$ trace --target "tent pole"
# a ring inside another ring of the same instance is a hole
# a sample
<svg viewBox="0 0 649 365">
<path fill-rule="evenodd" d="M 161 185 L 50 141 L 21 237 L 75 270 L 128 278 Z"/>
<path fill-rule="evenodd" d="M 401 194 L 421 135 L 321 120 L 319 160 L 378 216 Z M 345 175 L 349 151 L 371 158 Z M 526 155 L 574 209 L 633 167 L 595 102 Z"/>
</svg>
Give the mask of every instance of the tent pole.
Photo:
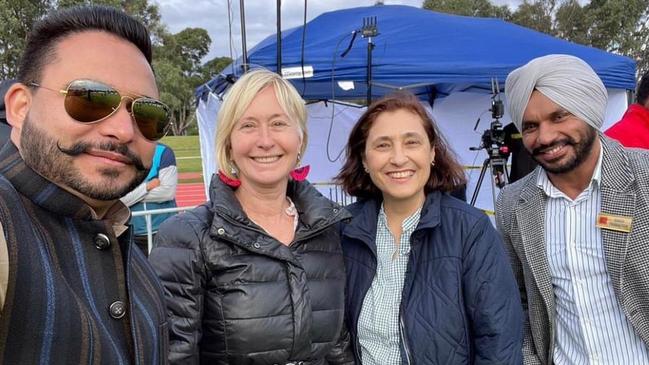
<svg viewBox="0 0 649 365">
<path fill-rule="evenodd" d="M 367 106 L 369 107 L 372 101 L 372 52 L 374 48 L 374 44 L 372 41 L 372 37 L 368 37 L 367 56 Z"/>
<path fill-rule="evenodd" d="M 249 68 L 247 51 L 246 40 L 245 16 L 245 9 L 244 0 L 240 0 L 240 12 L 242 41 L 242 45 L 243 73 L 247 72 Z"/>
<path fill-rule="evenodd" d="M 277 41 L 276 39 L 277 45 L 277 73 L 282 76 L 282 56 L 281 21 L 281 0 L 276 0 L 277 14 Z"/>
</svg>

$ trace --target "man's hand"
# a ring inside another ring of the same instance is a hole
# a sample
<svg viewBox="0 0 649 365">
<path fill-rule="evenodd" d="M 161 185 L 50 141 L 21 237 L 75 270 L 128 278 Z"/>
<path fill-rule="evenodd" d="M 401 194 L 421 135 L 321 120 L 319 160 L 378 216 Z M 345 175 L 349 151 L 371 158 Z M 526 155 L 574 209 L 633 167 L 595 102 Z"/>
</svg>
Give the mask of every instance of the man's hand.
<svg viewBox="0 0 649 365">
<path fill-rule="evenodd" d="M 160 186 L 160 181 L 158 178 L 154 178 L 147 183 L 146 186 L 147 191 L 150 191 L 155 188 L 159 186 Z"/>
</svg>

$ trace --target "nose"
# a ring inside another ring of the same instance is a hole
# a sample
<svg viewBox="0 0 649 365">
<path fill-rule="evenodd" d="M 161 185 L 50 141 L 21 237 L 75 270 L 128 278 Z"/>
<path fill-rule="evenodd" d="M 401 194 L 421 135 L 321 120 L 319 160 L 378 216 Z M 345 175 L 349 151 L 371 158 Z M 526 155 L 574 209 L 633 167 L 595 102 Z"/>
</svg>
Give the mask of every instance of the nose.
<svg viewBox="0 0 649 365">
<path fill-rule="evenodd" d="M 257 143 L 258 147 L 262 148 L 263 149 L 269 149 L 273 147 L 274 146 L 274 142 L 270 129 L 266 124 L 262 124 L 260 128 L 259 129 L 259 133 Z"/>
<path fill-rule="evenodd" d="M 553 125 L 553 123 L 549 122 L 543 122 L 538 125 L 538 129 L 536 141 L 538 145 L 549 145 L 556 141 L 557 135 L 556 131 Z"/>
<path fill-rule="evenodd" d="M 408 158 L 403 148 L 400 144 L 396 144 L 392 150 L 392 153 L 390 157 L 390 162 L 395 165 L 399 166 L 405 164 L 408 160 Z"/>
<path fill-rule="evenodd" d="M 132 101 L 130 98 L 123 98 L 117 110 L 110 116 L 98 124 L 99 131 L 103 136 L 108 137 L 120 143 L 127 143 L 133 140 L 137 133 L 137 126 L 130 112 L 129 112 Z"/>
</svg>

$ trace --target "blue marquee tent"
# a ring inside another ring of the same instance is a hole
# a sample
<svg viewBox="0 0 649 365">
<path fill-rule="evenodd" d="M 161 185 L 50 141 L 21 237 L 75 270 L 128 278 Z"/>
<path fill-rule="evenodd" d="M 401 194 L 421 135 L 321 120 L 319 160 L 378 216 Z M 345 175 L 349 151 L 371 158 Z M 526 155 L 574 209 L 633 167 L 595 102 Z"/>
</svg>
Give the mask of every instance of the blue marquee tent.
<svg viewBox="0 0 649 365">
<path fill-rule="evenodd" d="M 362 7 L 328 12 L 307 23 L 303 51 L 302 46 L 303 27 L 298 27 L 282 32 L 282 68 L 301 67 L 303 56 L 305 68 L 313 68 L 313 76 L 303 80 L 300 76 L 291 80 L 306 100 L 323 100 L 335 98 L 340 100 L 364 99 L 366 94 L 367 40 L 357 36 L 349 53 L 344 57 L 340 56 L 350 43 L 353 31 L 360 29 L 365 17 L 376 17 L 380 34 L 373 39 L 376 46 L 373 52 L 373 96 L 377 97 L 389 92 L 393 88 L 409 88 L 424 99 L 437 95 L 447 95 L 453 92 L 477 89 L 490 90 L 491 78 L 497 78 L 502 86 L 509 72 L 536 57 L 553 53 L 571 54 L 582 58 L 592 66 L 609 89 L 635 89 L 635 62 L 627 57 L 616 55 L 594 48 L 575 44 L 498 19 L 469 17 L 444 14 L 413 7 L 396 5 Z M 249 63 L 273 70 L 277 70 L 276 49 L 276 36 L 270 36 L 249 51 Z M 197 96 L 203 96 L 210 91 L 221 91 L 227 87 L 226 75 L 232 74 L 236 77 L 242 67 L 240 58 L 220 75 L 196 90 Z M 340 87 L 339 81 L 353 81 L 354 88 L 348 91 Z"/>
<path fill-rule="evenodd" d="M 282 69 L 306 100 L 364 100 L 366 96 L 367 40 L 358 36 L 346 56 L 341 57 L 351 42 L 353 32 L 361 28 L 364 18 L 376 17 L 379 35 L 373 38 L 376 46 L 373 52 L 373 99 L 377 98 L 397 88 L 408 88 L 426 101 L 434 120 L 467 170 L 470 193 L 476 189 L 479 169 L 472 168 L 486 157 L 486 152 L 470 150 L 480 142 L 481 131 L 489 125 L 491 79 L 498 78 L 501 89 L 509 72 L 538 56 L 560 53 L 578 56 L 590 64 L 602 79 L 610 93 L 604 127 L 616 122 L 627 107 L 627 90 L 635 89 L 635 62 L 629 58 L 565 41 L 497 19 L 448 15 L 408 6 L 385 5 L 348 9 L 324 13 L 307 23 L 302 54 L 302 26 L 282 32 Z M 314 165 L 309 180 L 326 184 L 339 171 L 342 159 L 335 158 L 344 148 L 350 131 L 363 110 L 359 107 L 322 102 L 308 104 L 309 143 L 302 162 Z M 241 72 L 240 58 L 215 78 L 196 90 L 198 98 L 197 113 L 205 182 L 217 168 L 214 159 L 214 137 L 222 94 Z M 270 36 L 249 51 L 249 64 L 276 71 L 276 36 Z M 482 184 L 477 206 L 490 210 L 496 192 L 489 184 Z M 305 70 L 313 73 L 302 79 L 302 57 Z M 505 125 L 510 122 L 507 112 L 500 121 Z M 477 131 L 475 127 L 480 119 L 484 120 Z"/>
</svg>

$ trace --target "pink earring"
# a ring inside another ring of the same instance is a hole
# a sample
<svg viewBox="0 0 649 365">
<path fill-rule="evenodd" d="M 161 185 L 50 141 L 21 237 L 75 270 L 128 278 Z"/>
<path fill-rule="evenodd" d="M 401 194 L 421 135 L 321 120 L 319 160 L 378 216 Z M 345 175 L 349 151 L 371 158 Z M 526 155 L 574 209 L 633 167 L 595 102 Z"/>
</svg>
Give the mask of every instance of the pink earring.
<svg viewBox="0 0 649 365">
<path fill-rule="evenodd" d="M 293 180 L 301 182 L 302 181 L 306 180 L 307 176 L 310 171 L 310 165 L 308 165 L 301 167 L 297 168 L 290 172 L 290 175 Z"/>
<path fill-rule="evenodd" d="M 218 176 L 221 181 L 227 185 L 233 188 L 237 188 L 241 185 L 241 181 L 240 180 L 235 178 L 231 178 L 224 174 L 223 171 L 219 170 L 218 172 Z"/>
</svg>

